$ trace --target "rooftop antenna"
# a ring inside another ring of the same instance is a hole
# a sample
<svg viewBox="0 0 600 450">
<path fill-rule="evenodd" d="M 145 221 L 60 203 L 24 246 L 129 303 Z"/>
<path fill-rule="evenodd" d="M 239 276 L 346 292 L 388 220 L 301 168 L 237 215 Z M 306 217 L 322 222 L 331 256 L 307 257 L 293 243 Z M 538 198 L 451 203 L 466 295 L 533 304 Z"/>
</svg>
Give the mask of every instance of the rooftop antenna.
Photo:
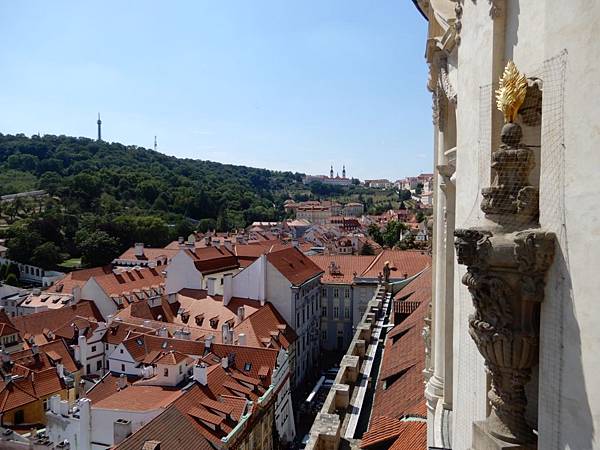
<svg viewBox="0 0 600 450">
<path fill-rule="evenodd" d="M 154 151 L 157 151 L 157 137 L 155 134 L 154 139 Z"/>
</svg>

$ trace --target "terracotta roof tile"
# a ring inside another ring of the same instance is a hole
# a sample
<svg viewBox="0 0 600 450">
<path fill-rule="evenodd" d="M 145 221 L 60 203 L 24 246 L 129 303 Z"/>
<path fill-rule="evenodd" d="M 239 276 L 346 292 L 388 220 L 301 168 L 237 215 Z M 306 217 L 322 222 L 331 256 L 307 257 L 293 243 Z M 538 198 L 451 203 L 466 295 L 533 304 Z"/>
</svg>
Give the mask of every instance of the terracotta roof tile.
<svg viewBox="0 0 600 450">
<path fill-rule="evenodd" d="M 68 323 L 71 323 L 75 317 L 93 318 L 97 321 L 102 321 L 104 320 L 93 302 L 87 300 L 83 300 L 73 305 L 64 307 L 59 309 L 51 310 L 23 316 L 19 316 L 12 318 L 13 324 L 20 332 L 23 337 L 25 334 L 34 335 L 42 334 L 44 329 L 53 330 L 59 328 Z"/>
<path fill-rule="evenodd" d="M 356 276 L 360 276 L 369 266 L 375 260 L 376 256 L 343 255 L 316 255 L 309 258 L 318 265 L 324 272 L 321 278 L 321 283 L 332 284 L 352 284 Z"/>
<path fill-rule="evenodd" d="M 267 261 L 271 264 L 287 279 L 295 286 L 299 286 L 307 281 L 320 275 L 323 271 L 319 266 L 312 261 L 297 248 L 292 247 L 267 254 Z"/>
</svg>

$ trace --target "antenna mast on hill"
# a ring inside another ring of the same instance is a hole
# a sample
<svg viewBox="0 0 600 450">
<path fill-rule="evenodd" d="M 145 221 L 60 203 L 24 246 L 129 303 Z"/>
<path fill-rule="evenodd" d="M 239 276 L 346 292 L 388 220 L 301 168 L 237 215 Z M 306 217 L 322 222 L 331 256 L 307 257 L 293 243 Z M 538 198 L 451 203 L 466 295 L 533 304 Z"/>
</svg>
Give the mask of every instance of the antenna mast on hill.
<svg viewBox="0 0 600 450">
<path fill-rule="evenodd" d="M 97 140 L 100 141 L 102 140 L 101 135 L 101 128 L 102 122 L 100 118 L 100 113 L 98 113 L 97 128 L 98 126 L 98 135 Z"/>
<path fill-rule="evenodd" d="M 154 139 L 154 151 L 157 151 L 157 137 L 155 134 Z"/>
</svg>

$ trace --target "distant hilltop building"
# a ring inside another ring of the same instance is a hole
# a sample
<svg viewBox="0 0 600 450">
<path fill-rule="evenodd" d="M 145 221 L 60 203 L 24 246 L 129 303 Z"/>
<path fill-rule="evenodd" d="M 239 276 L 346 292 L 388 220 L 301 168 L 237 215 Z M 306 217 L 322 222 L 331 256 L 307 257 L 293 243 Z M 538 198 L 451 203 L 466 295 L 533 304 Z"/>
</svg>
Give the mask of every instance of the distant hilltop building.
<svg viewBox="0 0 600 450">
<path fill-rule="evenodd" d="M 307 185 L 313 182 L 320 182 L 324 184 L 343 186 L 347 186 L 351 185 L 351 179 L 347 178 L 346 175 L 345 164 L 343 167 L 341 178 L 338 173 L 334 178 L 334 173 L 333 166 L 330 167 L 330 176 L 322 175 L 309 175 L 305 176 L 303 180 L 303 184 Z"/>
</svg>

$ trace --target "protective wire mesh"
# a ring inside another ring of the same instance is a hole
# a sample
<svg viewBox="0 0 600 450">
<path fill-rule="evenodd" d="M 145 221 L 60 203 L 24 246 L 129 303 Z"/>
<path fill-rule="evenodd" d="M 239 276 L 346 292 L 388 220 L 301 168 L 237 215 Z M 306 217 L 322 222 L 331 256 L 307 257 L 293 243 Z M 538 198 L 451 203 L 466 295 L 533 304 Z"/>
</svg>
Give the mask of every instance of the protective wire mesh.
<svg viewBox="0 0 600 450">
<path fill-rule="evenodd" d="M 540 334 L 540 364 L 539 407 L 539 422 L 536 428 L 540 431 L 539 448 L 550 449 L 561 449 L 561 391 L 563 379 L 563 356 L 562 351 L 564 319 L 564 299 L 572 295 L 570 291 L 568 247 L 565 213 L 565 168 L 564 115 L 565 80 L 568 54 L 565 50 L 558 55 L 545 61 L 534 69 L 524 71 L 529 81 L 528 97 L 520 110 L 516 121 L 520 126 L 523 135 L 518 144 L 507 146 L 510 150 L 523 150 L 519 158 L 509 164 L 509 170 L 519 171 L 517 164 L 527 165 L 527 160 L 531 161 L 531 167 L 524 167 L 521 173 L 523 182 L 516 189 L 494 190 L 496 204 L 518 205 L 518 191 L 530 185 L 540 193 L 535 198 L 524 196 L 523 201 L 534 200 L 539 207 L 539 218 L 535 217 L 530 222 L 519 215 L 517 207 L 514 212 L 496 216 L 494 221 L 500 223 L 508 229 L 525 229 L 539 221 L 539 225 L 543 230 L 555 233 L 557 241 L 555 261 L 547 276 L 546 298 L 542 304 L 542 317 Z M 500 136 L 492 136 L 493 125 L 501 126 L 491 121 L 499 119 L 492 110 L 496 105 L 494 99 L 497 85 L 480 86 L 478 144 L 476 149 L 478 186 L 476 195 L 469 214 L 462 224 L 457 224 L 457 228 L 479 227 L 489 223 L 481 207 L 484 189 L 494 185 L 502 185 L 495 178 L 499 173 L 489 165 L 499 157 L 494 154 L 501 146 Z M 535 397 L 531 396 L 532 403 L 537 403 Z M 461 298 L 460 304 L 468 300 Z"/>
<path fill-rule="evenodd" d="M 487 221 L 485 217 L 510 229 L 526 228 L 538 222 L 538 203 L 540 214 L 539 221 L 548 229 L 559 234 L 564 223 L 564 170 L 563 119 L 564 77 L 567 54 L 564 52 L 546 61 L 536 68 L 525 72 L 529 83 L 526 99 L 519 111 L 515 126 L 504 127 L 507 145 L 502 144 L 499 133 L 493 133 L 493 125 L 500 127 L 501 116 L 493 111 L 496 107 L 495 97 L 498 84 L 480 86 L 479 96 L 479 124 L 477 152 L 477 193 L 466 219 L 457 227 L 464 228 L 483 226 Z M 494 161 L 495 169 L 490 168 Z"/>
</svg>

